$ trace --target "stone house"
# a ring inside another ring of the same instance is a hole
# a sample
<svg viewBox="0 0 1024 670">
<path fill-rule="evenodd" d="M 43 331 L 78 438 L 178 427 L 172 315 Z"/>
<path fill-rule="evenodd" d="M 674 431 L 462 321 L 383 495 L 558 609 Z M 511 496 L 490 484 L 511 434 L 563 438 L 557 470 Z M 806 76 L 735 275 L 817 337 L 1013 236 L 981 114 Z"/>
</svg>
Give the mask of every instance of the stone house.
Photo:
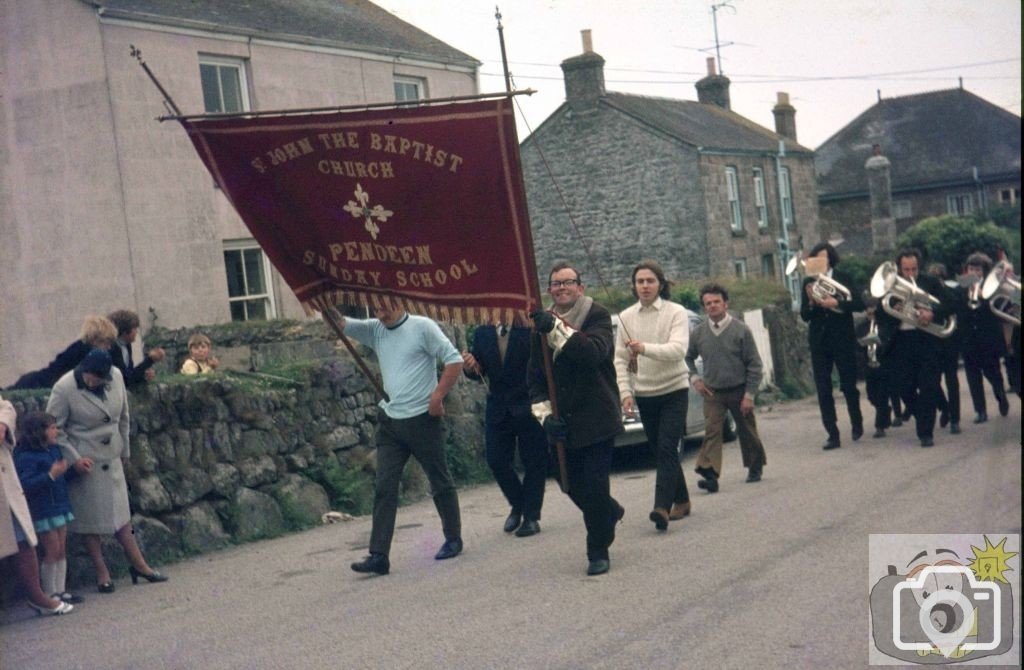
<svg viewBox="0 0 1024 670">
<path fill-rule="evenodd" d="M 1012 205 L 1020 201 L 1021 177 L 1021 118 L 961 88 L 882 99 L 826 140 L 815 152 L 820 219 L 824 236 L 840 236 L 845 240 L 843 251 L 864 254 L 890 249 L 897 235 L 924 218 L 947 214 L 966 214 L 999 205 Z"/>
<path fill-rule="evenodd" d="M 144 332 L 155 315 L 161 326 L 178 327 L 232 320 L 303 316 L 301 308 L 205 170 L 179 123 L 154 120 L 165 112 L 161 95 L 129 52 L 133 44 L 184 113 L 305 108 L 476 94 L 479 62 L 365 0 L 252 0 L 248 2 L 137 0 L 18 0 L 0 3 L 0 226 L 4 235 L 0 251 L 0 387 L 25 371 L 42 367 L 77 336 L 84 316 L 126 307 L 141 314 Z"/>
<path fill-rule="evenodd" d="M 550 264 L 566 257 L 578 263 L 590 284 L 597 284 L 594 265 L 605 283 L 627 286 L 633 265 L 644 257 L 658 260 L 672 279 L 694 279 L 719 276 L 782 277 L 781 245 L 787 241 L 792 248 L 819 239 L 812 152 L 796 142 L 795 111 L 783 92 L 774 110 L 778 132 L 767 130 L 729 109 L 729 79 L 714 72 L 713 58 L 708 61 L 708 75 L 697 83 L 698 101 L 641 96 L 605 91 L 602 57 L 591 49 L 589 31 L 584 31 L 584 53 L 562 62 L 567 100 L 520 145 L 538 268 L 543 285 Z M 581 236 L 594 259 L 591 263 L 579 242 Z"/>
</svg>

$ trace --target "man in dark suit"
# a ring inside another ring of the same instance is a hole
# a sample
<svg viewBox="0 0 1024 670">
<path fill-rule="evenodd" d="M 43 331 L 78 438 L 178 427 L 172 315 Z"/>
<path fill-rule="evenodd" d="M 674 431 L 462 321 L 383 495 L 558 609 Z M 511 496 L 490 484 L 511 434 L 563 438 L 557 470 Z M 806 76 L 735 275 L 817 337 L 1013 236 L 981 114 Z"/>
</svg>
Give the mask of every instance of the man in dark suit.
<svg viewBox="0 0 1024 670">
<path fill-rule="evenodd" d="M 833 366 L 838 372 L 841 390 L 845 397 L 852 430 L 852 439 L 857 442 L 863 434 L 863 420 L 857 386 L 856 343 L 852 313 L 864 309 L 859 293 L 850 286 L 849 279 L 836 270 L 840 256 L 831 244 L 822 241 L 810 250 L 809 264 L 814 258 L 819 265 L 824 262 L 823 275 L 832 279 L 850 290 L 849 300 L 831 296 L 820 299 L 813 297 L 812 288 L 819 275 L 809 276 L 804 280 L 800 317 L 808 324 L 812 367 L 822 421 L 828 437 L 822 449 L 831 450 L 841 446 L 832 386 L 832 374 Z"/>
<path fill-rule="evenodd" d="M 511 511 L 504 524 L 504 531 L 523 538 L 538 533 L 547 469 L 547 440 L 543 429 L 531 412 L 526 376 L 530 353 L 530 328 L 510 327 L 479 326 L 474 332 L 470 352 L 463 352 L 464 374 L 471 379 L 486 381 L 488 389 L 485 414 L 485 455 L 496 481 L 511 507 Z M 517 444 L 525 475 L 520 479 L 513 466 Z"/>
<path fill-rule="evenodd" d="M 584 286 L 577 270 L 569 263 L 557 263 L 549 274 L 548 292 L 553 301 L 552 312 L 537 310 L 531 314 L 536 330 L 528 373 L 532 410 L 542 423 L 550 441 L 565 443 L 569 496 L 582 512 L 587 534 L 588 575 L 604 574 L 610 569 L 609 548 L 615 538 L 615 526 L 625 511 L 610 494 L 610 470 L 615 436 L 623 431 L 613 357 L 614 339 L 610 314 L 605 308 L 584 294 Z M 552 373 L 559 417 L 551 416 L 551 400 L 542 361 L 541 338 L 545 338 L 552 351 Z"/>
<path fill-rule="evenodd" d="M 917 326 L 907 323 L 883 311 L 878 313 L 880 335 L 883 341 L 891 342 L 888 359 L 893 362 L 894 376 L 901 388 L 900 394 L 913 409 L 917 435 L 923 448 L 935 445 L 933 437 L 941 378 L 940 338 L 922 329 L 926 325 L 944 323 L 951 315 L 950 302 L 942 283 L 934 277 L 920 274 L 922 260 L 919 250 L 909 248 L 900 251 L 895 259 L 899 276 L 937 299 L 939 303 L 930 307 L 923 303 L 916 304 Z"/>
<path fill-rule="evenodd" d="M 137 338 L 140 325 L 140 321 L 137 313 L 127 310 L 118 310 L 108 315 L 108 319 L 112 322 L 117 330 L 117 337 L 110 351 L 112 362 L 122 373 L 126 386 L 131 387 L 153 379 L 155 375 L 154 364 L 163 360 L 165 356 L 164 350 L 159 347 L 153 348 L 143 357 L 143 361 L 136 366 L 133 361 L 132 346 Z"/>
<path fill-rule="evenodd" d="M 996 399 L 1000 415 L 1005 416 L 1010 411 L 999 361 L 1005 349 L 1004 345 L 1002 321 L 992 312 L 988 301 L 981 297 L 981 285 L 993 265 L 991 258 L 984 253 L 974 252 L 966 259 L 964 280 L 966 295 L 958 315 L 958 329 L 961 333 L 962 349 L 966 377 L 976 415 L 974 423 L 987 422 L 987 406 L 982 378 L 988 379 Z"/>
</svg>

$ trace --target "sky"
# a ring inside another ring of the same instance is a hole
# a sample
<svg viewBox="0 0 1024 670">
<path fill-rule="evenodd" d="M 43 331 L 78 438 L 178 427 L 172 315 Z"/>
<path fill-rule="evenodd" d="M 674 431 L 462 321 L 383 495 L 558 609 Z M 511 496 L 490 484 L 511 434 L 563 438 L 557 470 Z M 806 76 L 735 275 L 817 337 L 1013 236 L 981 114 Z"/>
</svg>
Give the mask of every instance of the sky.
<svg viewBox="0 0 1024 670">
<path fill-rule="evenodd" d="M 716 56 L 713 16 L 717 17 L 722 72 L 731 79 L 732 110 L 769 129 L 774 129 L 773 108 L 777 91 L 787 92 L 795 108 L 798 142 L 814 149 L 876 102 L 879 94 L 884 98 L 958 87 L 961 76 L 965 89 L 1019 116 L 1021 112 L 1021 1 L 1008 0 L 674 0 L 499 0 L 509 65 L 516 89 L 536 89 L 533 96 L 519 96 L 519 136 L 521 141 L 565 100 L 560 61 L 582 53 L 581 29 L 591 29 L 594 51 L 604 57 L 606 90 L 695 101 L 694 82 L 706 75 L 706 57 Z M 482 93 L 503 91 L 504 85 L 495 17 L 495 0 L 373 0 L 377 4 L 481 62 L 479 88 Z"/>
</svg>

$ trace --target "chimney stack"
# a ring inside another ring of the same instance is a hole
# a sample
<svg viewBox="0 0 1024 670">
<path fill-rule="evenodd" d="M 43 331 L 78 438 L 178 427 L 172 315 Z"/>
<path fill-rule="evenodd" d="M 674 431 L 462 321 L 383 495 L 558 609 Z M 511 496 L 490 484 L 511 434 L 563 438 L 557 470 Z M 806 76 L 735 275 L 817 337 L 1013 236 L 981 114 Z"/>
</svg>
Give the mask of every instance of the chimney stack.
<svg viewBox="0 0 1024 670">
<path fill-rule="evenodd" d="M 716 74 L 715 60 L 712 56 L 706 59 L 708 75 L 694 84 L 697 90 L 699 102 L 706 104 L 714 104 L 726 109 L 731 109 L 729 90 L 730 80 L 723 75 Z"/>
<path fill-rule="evenodd" d="M 789 95 L 785 92 L 777 92 L 777 102 L 772 111 L 775 119 L 775 127 L 777 134 L 797 142 L 797 137 L 795 121 L 796 109 L 790 104 Z"/>
<path fill-rule="evenodd" d="M 561 64 L 564 78 L 566 93 L 566 99 L 573 110 L 577 111 L 593 107 L 605 92 L 603 68 L 605 61 L 601 56 L 593 51 L 591 30 L 587 29 L 581 31 L 583 47 L 583 54 L 564 60 Z"/>
</svg>

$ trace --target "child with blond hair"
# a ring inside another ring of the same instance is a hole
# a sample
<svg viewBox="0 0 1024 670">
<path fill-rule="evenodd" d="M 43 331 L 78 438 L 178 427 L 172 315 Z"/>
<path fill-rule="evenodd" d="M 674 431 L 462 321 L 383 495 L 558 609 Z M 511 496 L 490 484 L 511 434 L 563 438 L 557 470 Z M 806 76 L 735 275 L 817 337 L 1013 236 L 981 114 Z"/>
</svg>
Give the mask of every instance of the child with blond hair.
<svg viewBox="0 0 1024 670">
<path fill-rule="evenodd" d="M 219 364 L 217 358 L 211 355 L 212 343 L 209 337 L 200 333 L 195 333 L 188 339 L 189 356 L 182 365 L 180 372 L 186 375 L 208 374 L 217 368 Z"/>
</svg>

